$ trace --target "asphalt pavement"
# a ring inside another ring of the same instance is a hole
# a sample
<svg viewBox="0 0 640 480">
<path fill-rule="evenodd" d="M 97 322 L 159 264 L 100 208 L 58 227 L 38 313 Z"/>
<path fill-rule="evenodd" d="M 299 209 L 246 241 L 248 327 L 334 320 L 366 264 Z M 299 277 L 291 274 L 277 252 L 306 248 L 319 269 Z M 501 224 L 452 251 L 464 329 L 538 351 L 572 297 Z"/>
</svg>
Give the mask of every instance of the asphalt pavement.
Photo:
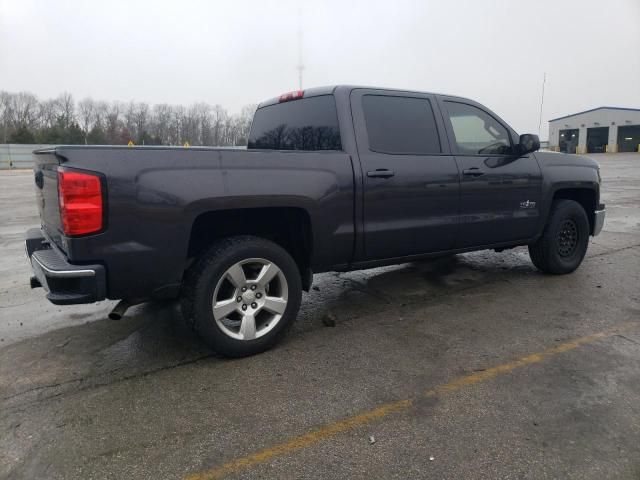
<svg viewBox="0 0 640 480">
<path fill-rule="evenodd" d="M 24 255 L 23 232 L 38 223 L 31 171 L 0 172 L 0 478 L 154 479 L 271 478 L 598 479 L 640 479 L 640 154 L 592 155 L 601 163 L 607 219 L 603 233 L 591 241 L 585 263 L 571 276 L 545 276 L 534 269 L 524 247 L 498 253 L 487 251 L 358 272 L 317 274 L 313 290 L 304 296 L 299 319 L 285 340 L 271 351 L 247 359 L 229 360 L 214 356 L 185 326 L 175 302 L 134 306 L 120 322 L 106 319 L 115 301 L 82 306 L 58 307 L 46 302 L 42 290 L 28 288 L 30 269 Z"/>
</svg>

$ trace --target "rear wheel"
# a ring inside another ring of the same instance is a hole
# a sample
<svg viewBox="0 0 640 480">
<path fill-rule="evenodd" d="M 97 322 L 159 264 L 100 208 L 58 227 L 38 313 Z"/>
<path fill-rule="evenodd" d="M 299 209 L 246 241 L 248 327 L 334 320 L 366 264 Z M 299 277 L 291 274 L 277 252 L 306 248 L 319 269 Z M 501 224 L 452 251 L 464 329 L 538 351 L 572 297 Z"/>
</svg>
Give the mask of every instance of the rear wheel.
<svg viewBox="0 0 640 480">
<path fill-rule="evenodd" d="M 552 274 L 566 274 L 575 271 L 583 260 L 587 250 L 590 232 L 588 218 L 583 208 L 578 202 L 563 199 L 554 201 L 549 217 L 542 236 L 536 243 L 529 245 L 529 252 L 533 263 L 541 271 Z"/>
<path fill-rule="evenodd" d="M 204 254 L 187 273 L 183 287 L 182 308 L 185 318 L 212 348 L 223 355 L 234 357 L 246 356 L 261 352 L 271 347 L 282 337 L 297 315 L 301 299 L 301 278 L 296 263 L 286 251 L 276 244 L 267 240 L 250 236 L 238 236 L 219 241 Z"/>
</svg>

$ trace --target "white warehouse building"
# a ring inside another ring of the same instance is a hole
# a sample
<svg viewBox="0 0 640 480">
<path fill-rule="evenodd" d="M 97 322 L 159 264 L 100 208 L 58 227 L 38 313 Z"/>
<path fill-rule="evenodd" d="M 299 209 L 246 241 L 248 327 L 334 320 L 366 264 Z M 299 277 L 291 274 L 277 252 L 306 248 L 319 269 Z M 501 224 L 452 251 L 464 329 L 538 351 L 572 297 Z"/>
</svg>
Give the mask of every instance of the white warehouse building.
<svg viewBox="0 0 640 480">
<path fill-rule="evenodd" d="M 637 152 L 640 148 L 640 109 L 611 107 L 599 107 L 593 109 L 549 120 L 549 145 L 550 149 L 567 153 Z"/>
</svg>

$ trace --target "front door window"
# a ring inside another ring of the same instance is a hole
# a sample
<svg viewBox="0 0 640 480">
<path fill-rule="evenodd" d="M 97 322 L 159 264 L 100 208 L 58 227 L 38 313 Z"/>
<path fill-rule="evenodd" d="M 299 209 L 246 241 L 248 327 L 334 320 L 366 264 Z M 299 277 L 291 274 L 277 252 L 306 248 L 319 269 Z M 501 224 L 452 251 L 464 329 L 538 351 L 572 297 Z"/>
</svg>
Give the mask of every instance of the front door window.
<svg viewBox="0 0 640 480">
<path fill-rule="evenodd" d="M 479 108 L 463 103 L 447 101 L 446 105 L 455 138 L 457 153 L 461 155 L 504 155 L 511 153 L 511 142 L 507 129 L 491 116 Z"/>
</svg>

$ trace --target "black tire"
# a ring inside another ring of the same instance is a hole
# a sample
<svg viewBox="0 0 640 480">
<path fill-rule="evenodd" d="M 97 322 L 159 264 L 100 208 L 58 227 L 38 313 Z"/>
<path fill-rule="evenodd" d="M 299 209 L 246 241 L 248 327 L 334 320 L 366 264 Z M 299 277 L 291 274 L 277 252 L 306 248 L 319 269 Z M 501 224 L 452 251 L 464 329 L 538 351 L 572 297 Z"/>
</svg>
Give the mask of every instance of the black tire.
<svg viewBox="0 0 640 480">
<path fill-rule="evenodd" d="M 181 308 L 186 321 L 213 350 L 220 354 L 230 357 L 244 357 L 262 352 L 272 347 L 282 338 L 295 319 L 300 306 L 302 289 L 300 272 L 293 258 L 280 246 L 263 238 L 251 236 L 236 236 L 217 241 L 192 265 L 186 273 L 181 292 Z M 241 340 L 233 338 L 226 333 L 215 320 L 213 312 L 213 297 L 216 287 L 229 268 L 244 260 L 255 258 L 265 259 L 276 265 L 285 277 L 288 293 L 287 303 L 283 313 L 275 326 L 262 336 L 249 340 Z"/>
<path fill-rule="evenodd" d="M 586 255 L 589 240 L 590 230 L 589 221 L 585 211 L 579 203 L 572 200 L 563 199 L 554 201 L 543 233 L 536 243 L 529 245 L 529 254 L 534 265 L 540 270 L 545 273 L 558 275 L 571 273 L 577 269 Z"/>
</svg>

